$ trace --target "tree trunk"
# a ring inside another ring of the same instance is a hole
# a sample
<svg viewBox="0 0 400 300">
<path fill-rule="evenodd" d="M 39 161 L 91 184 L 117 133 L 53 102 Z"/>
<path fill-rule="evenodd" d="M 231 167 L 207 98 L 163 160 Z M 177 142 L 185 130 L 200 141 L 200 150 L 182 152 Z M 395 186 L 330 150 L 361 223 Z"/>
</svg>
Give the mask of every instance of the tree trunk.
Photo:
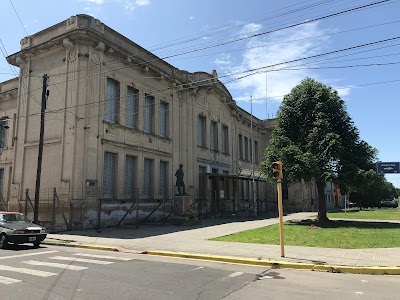
<svg viewBox="0 0 400 300">
<path fill-rule="evenodd" d="M 319 179 L 317 179 L 316 182 L 318 193 L 318 215 L 316 219 L 317 222 L 324 222 L 329 221 L 328 217 L 327 216 L 327 212 L 326 205 L 325 196 L 324 192 L 325 182 Z"/>
</svg>

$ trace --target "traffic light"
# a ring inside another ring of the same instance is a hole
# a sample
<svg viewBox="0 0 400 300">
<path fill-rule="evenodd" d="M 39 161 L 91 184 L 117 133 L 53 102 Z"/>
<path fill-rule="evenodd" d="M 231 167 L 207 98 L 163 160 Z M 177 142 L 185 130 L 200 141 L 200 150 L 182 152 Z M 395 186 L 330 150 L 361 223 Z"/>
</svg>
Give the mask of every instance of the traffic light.
<svg viewBox="0 0 400 300">
<path fill-rule="evenodd" d="M 277 180 L 278 179 L 283 179 L 282 163 L 281 161 L 277 161 L 272 163 L 272 170 L 273 178 Z"/>
</svg>

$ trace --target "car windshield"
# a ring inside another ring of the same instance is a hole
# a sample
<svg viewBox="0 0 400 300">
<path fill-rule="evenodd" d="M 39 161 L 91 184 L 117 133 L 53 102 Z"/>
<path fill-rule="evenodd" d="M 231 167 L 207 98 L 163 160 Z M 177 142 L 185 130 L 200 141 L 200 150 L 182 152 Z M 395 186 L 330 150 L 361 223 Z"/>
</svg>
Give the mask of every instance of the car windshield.
<svg viewBox="0 0 400 300">
<path fill-rule="evenodd" d="M 22 221 L 25 222 L 29 222 L 29 221 L 24 215 L 19 213 L 20 214 L 0 214 L 0 220 L 8 222 L 18 222 Z"/>
</svg>

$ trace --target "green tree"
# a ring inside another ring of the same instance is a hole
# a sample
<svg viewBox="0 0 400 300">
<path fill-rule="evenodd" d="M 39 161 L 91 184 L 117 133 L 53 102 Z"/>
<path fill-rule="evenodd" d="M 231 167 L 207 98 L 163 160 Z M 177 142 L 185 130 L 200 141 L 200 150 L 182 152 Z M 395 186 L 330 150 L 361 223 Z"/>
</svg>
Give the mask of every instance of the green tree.
<svg viewBox="0 0 400 300">
<path fill-rule="evenodd" d="M 358 132 L 346 110 L 344 102 L 335 90 L 310 78 L 306 78 L 298 85 L 291 90 L 290 94 L 285 96 L 277 114 L 277 124 L 274 130 L 269 144 L 265 151 L 262 169 L 267 176 L 271 178 L 270 166 L 273 161 L 281 160 L 284 168 L 284 179 L 287 183 L 304 181 L 309 182 L 315 180 L 318 192 L 318 212 L 317 221 L 327 221 L 326 207 L 324 189 L 326 181 L 332 180 L 347 188 L 356 188 L 358 183 L 355 177 L 360 169 L 369 169 L 373 164 L 375 152 L 367 143 L 361 140 Z"/>
<path fill-rule="evenodd" d="M 392 183 L 388 182 L 385 178 L 383 174 L 377 174 L 373 169 L 367 170 L 369 171 L 359 170 L 357 177 L 359 183 L 358 188 L 353 190 L 350 194 L 350 201 L 356 203 L 360 208 L 367 207 L 376 207 L 380 205 L 380 201 L 386 199 L 390 198 L 394 193 L 394 187 Z"/>
</svg>

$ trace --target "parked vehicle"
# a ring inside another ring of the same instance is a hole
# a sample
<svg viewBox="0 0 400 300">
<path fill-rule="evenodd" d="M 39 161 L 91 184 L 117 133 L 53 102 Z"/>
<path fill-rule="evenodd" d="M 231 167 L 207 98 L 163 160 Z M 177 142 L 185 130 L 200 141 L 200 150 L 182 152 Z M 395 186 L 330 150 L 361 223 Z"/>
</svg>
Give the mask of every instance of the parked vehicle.
<svg viewBox="0 0 400 300">
<path fill-rule="evenodd" d="M 394 200 L 384 200 L 380 202 L 380 204 L 379 208 L 384 207 L 396 208 L 398 207 L 398 203 Z"/>
<path fill-rule="evenodd" d="M 33 243 L 34 247 L 39 247 L 40 243 L 46 238 L 47 234 L 47 230 L 43 227 L 32 223 L 24 214 L 17 212 L 6 212 L 0 211 L 0 248 L 5 249 L 8 245 L 10 243 L 16 244 Z"/>
</svg>

